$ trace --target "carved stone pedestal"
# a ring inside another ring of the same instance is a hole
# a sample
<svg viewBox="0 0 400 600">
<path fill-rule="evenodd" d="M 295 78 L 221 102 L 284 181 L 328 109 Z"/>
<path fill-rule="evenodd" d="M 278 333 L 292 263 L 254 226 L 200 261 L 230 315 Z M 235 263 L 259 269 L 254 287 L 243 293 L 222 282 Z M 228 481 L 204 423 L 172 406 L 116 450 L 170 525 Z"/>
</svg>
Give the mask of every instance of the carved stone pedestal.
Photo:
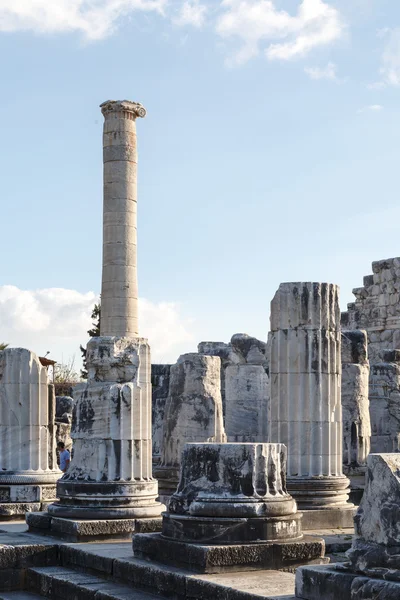
<svg viewBox="0 0 400 600">
<path fill-rule="evenodd" d="M 291 568 L 311 561 L 324 562 L 324 541 L 316 538 L 303 538 L 301 527 L 301 514 L 296 512 L 296 503 L 286 490 L 286 448 L 283 444 L 243 443 L 211 444 L 186 444 L 183 452 L 181 476 L 177 492 L 171 497 L 168 512 L 163 514 L 162 534 L 136 535 L 133 539 L 134 556 L 178 565 L 194 570 L 207 573 L 236 570 Z"/>
</svg>

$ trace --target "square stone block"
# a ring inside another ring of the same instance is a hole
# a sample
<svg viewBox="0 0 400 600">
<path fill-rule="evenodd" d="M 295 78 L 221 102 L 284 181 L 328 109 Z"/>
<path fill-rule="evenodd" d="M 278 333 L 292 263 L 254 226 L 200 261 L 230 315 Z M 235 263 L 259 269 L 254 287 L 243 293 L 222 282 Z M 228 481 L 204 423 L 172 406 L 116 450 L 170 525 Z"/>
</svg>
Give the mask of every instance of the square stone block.
<svg viewBox="0 0 400 600">
<path fill-rule="evenodd" d="M 184 568 L 200 573 L 218 573 L 230 571 L 241 571 L 286 569 L 291 570 L 301 565 L 313 562 L 317 564 L 327 563 L 329 559 L 324 558 L 325 544 L 323 539 L 310 536 L 305 536 L 302 540 L 289 542 L 275 543 L 255 543 L 228 545 L 211 545 L 180 542 L 165 538 L 157 533 L 152 534 L 138 534 L 133 537 L 133 551 L 136 558 L 151 560 Z"/>
</svg>

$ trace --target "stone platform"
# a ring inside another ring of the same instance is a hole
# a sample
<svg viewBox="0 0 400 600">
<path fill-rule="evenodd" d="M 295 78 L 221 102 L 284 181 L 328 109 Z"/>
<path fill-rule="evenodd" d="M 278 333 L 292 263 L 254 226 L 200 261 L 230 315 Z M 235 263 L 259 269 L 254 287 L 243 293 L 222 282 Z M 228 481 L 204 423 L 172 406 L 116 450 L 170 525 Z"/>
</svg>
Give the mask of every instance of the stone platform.
<svg viewBox="0 0 400 600">
<path fill-rule="evenodd" d="M 48 535 L 72 542 L 80 542 L 109 539 L 114 540 L 123 539 L 130 540 L 133 533 L 150 533 L 161 531 L 162 518 L 146 519 L 83 520 L 71 519 L 67 519 L 53 516 L 48 513 L 27 513 L 26 520 L 30 532 L 42 535 Z"/>
<path fill-rule="evenodd" d="M 340 565 L 334 565 L 327 567 L 321 566 L 303 567 L 296 572 L 296 598 L 310 600 L 369 600 L 373 599 L 380 600 L 399 600 L 400 596 L 400 582 L 376 579 L 363 576 L 363 575 L 341 570 Z"/>
<path fill-rule="evenodd" d="M 357 509 L 355 506 L 349 503 L 347 506 L 342 506 L 338 508 L 307 510 L 300 510 L 303 516 L 302 521 L 302 529 L 306 531 L 310 530 L 332 528 L 341 528 L 345 529 L 354 527 L 354 519 Z"/>
<path fill-rule="evenodd" d="M 200 573 L 219 573 L 258 570 L 283 570 L 292 571 L 298 566 L 311 563 L 319 565 L 330 561 L 326 558 L 322 558 L 326 547 L 323 539 L 309 536 L 305 536 L 300 540 L 293 540 L 289 542 L 227 544 L 221 545 L 211 545 L 180 542 L 165 538 L 160 534 L 144 534 L 133 537 L 133 549 L 135 557 L 180 567 Z"/>
</svg>

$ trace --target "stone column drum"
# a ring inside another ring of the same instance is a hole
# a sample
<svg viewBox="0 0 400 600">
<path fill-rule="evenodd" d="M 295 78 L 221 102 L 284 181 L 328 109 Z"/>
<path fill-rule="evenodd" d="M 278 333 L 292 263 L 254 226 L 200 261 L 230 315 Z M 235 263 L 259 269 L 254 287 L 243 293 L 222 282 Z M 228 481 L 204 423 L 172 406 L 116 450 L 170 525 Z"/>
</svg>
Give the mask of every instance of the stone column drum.
<svg viewBox="0 0 400 600">
<path fill-rule="evenodd" d="M 288 448 L 288 489 L 296 500 L 300 510 L 310 509 L 315 510 L 339 509 L 339 512 L 322 515 L 321 525 L 336 526 L 352 525 L 353 506 L 347 503 L 349 492 L 349 481 L 342 472 L 341 354 L 340 315 L 337 286 L 326 283 L 282 283 L 271 303 L 271 402 L 270 441 L 285 443 Z M 310 526 L 319 525 L 316 513 Z"/>
<path fill-rule="evenodd" d="M 163 507 L 156 499 L 158 495 L 157 481 L 152 477 L 151 393 L 151 370 L 150 349 L 146 339 L 138 337 L 136 250 L 136 141 L 135 118 L 145 116 L 145 109 L 139 104 L 128 101 L 107 101 L 100 106 L 104 117 L 104 219 L 101 336 L 88 341 L 86 358 L 88 374 L 88 382 L 75 402 L 71 436 L 74 442 L 74 455 L 69 469 L 58 484 L 59 501 L 48 508 L 52 516 L 79 519 L 133 519 L 159 516 Z M 107 533 L 130 534 L 122 522 L 120 531 L 116 526 Z"/>
<path fill-rule="evenodd" d="M 0 518 L 6 518 L 24 514 L 29 511 L 37 511 L 47 506 L 46 503 L 55 500 L 55 485 L 62 473 L 57 467 L 54 431 L 55 401 L 53 392 L 49 385 L 46 368 L 42 366 L 37 356 L 31 351 L 21 348 L 8 348 L 0 352 Z"/>
<path fill-rule="evenodd" d="M 286 490 L 286 447 L 282 444 L 252 443 L 198 444 L 185 445 L 182 455 L 180 481 L 176 492 L 172 495 L 167 512 L 163 514 L 162 534 L 140 534 L 133 537 L 134 556 L 173 564 L 194 570 L 211 573 L 229 570 L 277 569 L 292 568 L 310 561 L 323 562 L 324 541 L 317 538 L 302 539 L 301 514 L 297 513 L 296 503 Z"/>
</svg>

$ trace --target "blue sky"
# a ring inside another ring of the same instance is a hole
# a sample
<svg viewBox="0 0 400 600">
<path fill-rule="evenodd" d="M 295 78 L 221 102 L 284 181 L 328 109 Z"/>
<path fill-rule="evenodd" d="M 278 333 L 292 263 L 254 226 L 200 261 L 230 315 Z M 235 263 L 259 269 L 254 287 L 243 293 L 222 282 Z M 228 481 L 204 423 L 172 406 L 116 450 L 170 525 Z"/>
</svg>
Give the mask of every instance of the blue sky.
<svg viewBox="0 0 400 600">
<path fill-rule="evenodd" d="M 49 349 L 56 360 L 77 354 L 79 341 L 84 342 L 90 308 L 100 290 L 101 260 L 102 174 L 101 140 L 102 118 L 98 105 L 107 99 L 130 99 L 143 103 L 149 114 L 138 122 L 139 174 L 139 285 L 142 313 L 141 334 L 150 338 L 155 361 L 172 361 L 204 339 L 228 341 L 232 334 L 241 330 L 265 340 L 269 325 L 269 302 L 281 281 L 327 281 L 340 284 L 343 308 L 352 298 L 351 289 L 360 285 L 373 260 L 400 255 L 398 181 L 400 134 L 400 4 L 392 0 L 229 0 L 221 1 L 145 0 L 0 0 L 0 27 L 2 143 L 0 147 L 2 178 L 2 267 L 0 281 L 0 339 L 43 353 Z"/>
</svg>

